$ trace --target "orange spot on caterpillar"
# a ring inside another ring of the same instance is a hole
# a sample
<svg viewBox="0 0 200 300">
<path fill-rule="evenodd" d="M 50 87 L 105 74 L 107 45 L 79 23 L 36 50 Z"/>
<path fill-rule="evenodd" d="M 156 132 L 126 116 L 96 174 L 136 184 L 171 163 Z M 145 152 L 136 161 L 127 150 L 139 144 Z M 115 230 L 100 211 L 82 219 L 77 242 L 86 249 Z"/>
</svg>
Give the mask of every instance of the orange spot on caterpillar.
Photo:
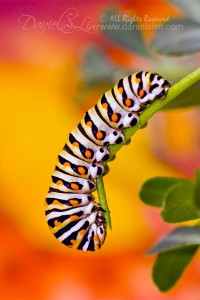
<svg viewBox="0 0 200 300">
<path fill-rule="evenodd" d="M 65 206 L 66 205 L 62 203 L 55 199 L 53 202 L 54 206 L 55 205 Z"/>
<path fill-rule="evenodd" d="M 139 92 L 139 96 L 142 97 L 143 97 L 144 93 L 144 90 L 140 90 Z"/>
<path fill-rule="evenodd" d="M 130 99 L 128 97 L 125 101 L 125 105 L 128 107 L 132 106 L 130 105 L 132 104 Z"/>
<path fill-rule="evenodd" d="M 87 149 L 85 152 L 86 159 L 87 157 L 88 159 L 91 158 L 92 154 L 90 150 Z"/>
<path fill-rule="evenodd" d="M 71 188 L 74 190 L 78 190 L 79 188 L 78 184 L 74 183 L 71 183 Z"/>
<path fill-rule="evenodd" d="M 74 245 L 76 242 L 77 241 L 73 239 L 69 241 L 71 242 L 70 243 Z"/>
<path fill-rule="evenodd" d="M 55 220 L 54 223 L 55 226 L 58 226 L 62 224 L 62 223 L 57 220 Z"/>
<path fill-rule="evenodd" d="M 86 231 L 86 230 L 83 229 L 78 232 L 82 235 L 84 235 Z"/>
<path fill-rule="evenodd" d="M 135 81 L 138 85 L 140 83 L 141 79 L 139 78 L 135 78 Z"/>
<path fill-rule="evenodd" d="M 74 206 L 79 204 L 78 200 L 71 199 L 70 201 L 69 199 L 69 203 Z"/>
<path fill-rule="evenodd" d="M 113 113 L 111 116 L 111 120 L 114 122 L 117 122 L 118 121 L 118 117 L 117 113 Z"/>
<path fill-rule="evenodd" d="M 59 185 L 63 185 L 63 181 L 61 180 L 57 180 L 56 184 Z"/>
<path fill-rule="evenodd" d="M 69 218 L 73 221 L 79 219 L 79 216 L 74 215 Z"/>
<path fill-rule="evenodd" d="M 103 108 L 107 109 L 108 107 L 108 103 L 103 103 L 102 106 Z"/>
<path fill-rule="evenodd" d="M 68 162 L 66 162 L 62 165 L 65 167 L 69 167 L 70 165 L 70 163 Z"/>
<path fill-rule="evenodd" d="M 73 142 L 72 146 L 73 145 L 75 147 L 79 147 L 79 143 L 77 142 Z"/>
<path fill-rule="evenodd" d="M 90 121 L 89 120 L 86 124 L 87 126 L 91 128 L 92 126 L 92 122 Z"/>
<path fill-rule="evenodd" d="M 118 91 L 121 95 L 123 93 L 123 89 L 124 88 L 120 87 L 119 86 Z"/>
<path fill-rule="evenodd" d="M 96 134 L 96 138 L 100 140 L 101 139 L 103 138 L 103 134 L 102 131 L 98 131 Z"/>
<path fill-rule="evenodd" d="M 78 167 L 78 173 L 82 175 L 86 174 L 85 173 L 85 169 L 82 167 Z"/>
</svg>

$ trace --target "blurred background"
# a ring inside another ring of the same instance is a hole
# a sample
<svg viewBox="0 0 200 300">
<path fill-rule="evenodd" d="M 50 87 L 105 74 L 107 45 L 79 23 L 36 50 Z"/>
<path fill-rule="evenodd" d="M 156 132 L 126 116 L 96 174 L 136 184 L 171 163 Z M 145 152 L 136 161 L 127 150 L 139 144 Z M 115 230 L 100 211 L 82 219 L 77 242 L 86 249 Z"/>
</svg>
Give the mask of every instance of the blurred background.
<svg viewBox="0 0 200 300">
<path fill-rule="evenodd" d="M 176 49 L 176 40 L 184 34 L 186 29 L 184 8 L 164 0 L 148 1 L 47 1 L 0 1 L 1 29 L 0 57 L 1 71 L 0 89 L 1 105 L 0 125 L 1 123 L 0 190 L 1 198 L 0 219 L 1 237 L 0 260 L 0 299 L 55 300 L 73 299 L 78 300 L 101 300 L 166 300 L 170 299 L 181 300 L 199 299 L 200 291 L 199 279 L 200 268 L 199 255 L 197 255 L 176 286 L 169 293 L 161 294 L 152 282 L 151 273 L 154 258 L 144 254 L 157 239 L 173 227 L 162 222 L 158 209 L 146 207 L 140 200 L 138 194 L 140 187 L 145 180 L 154 176 L 168 176 L 192 178 L 193 173 L 200 164 L 199 151 L 200 142 L 199 125 L 199 109 L 192 107 L 181 107 L 160 112 L 152 118 L 147 127 L 136 134 L 128 147 L 124 147 L 117 155 L 117 159 L 110 164 L 111 171 L 105 178 L 105 184 L 113 225 L 113 232 L 109 231 L 105 244 L 98 253 L 86 253 L 72 250 L 59 243 L 49 231 L 44 214 L 44 202 L 58 153 L 63 146 L 70 131 L 77 124 L 83 113 L 97 101 L 101 94 L 110 88 L 119 79 L 138 70 L 145 70 L 158 72 L 172 84 L 199 66 L 200 57 L 196 49 L 180 54 Z M 195 86 L 180 97 L 186 97 L 186 102 L 191 99 L 191 104 L 200 98 L 199 86 Z M 123 25 L 140 25 L 130 31 L 127 26 L 117 29 L 101 26 L 106 24 Z M 162 27 L 155 27 L 160 24 L 181 24 L 185 27 L 169 27 L 168 32 Z M 182 48 L 194 43 L 186 41 Z"/>
</svg>

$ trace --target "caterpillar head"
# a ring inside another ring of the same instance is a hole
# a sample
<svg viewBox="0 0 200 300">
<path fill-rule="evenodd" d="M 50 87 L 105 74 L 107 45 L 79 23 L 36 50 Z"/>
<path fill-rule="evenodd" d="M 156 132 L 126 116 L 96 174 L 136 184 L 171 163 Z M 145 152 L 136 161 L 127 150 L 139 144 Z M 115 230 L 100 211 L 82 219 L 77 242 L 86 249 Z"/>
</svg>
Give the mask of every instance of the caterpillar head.
<svg viewBox="0 0 200 300">
<path fill-rule="evenodd" d="M 99 249 L 102 246 L 105 240 L 106 236 L 106 222 L 104 217 L 101 211 L 100 210 L 97 214 L 96 220 L 97 230 L 97 234 L 99 238 Z"/>
<path fill-rule="evenodd" d="M 165 98 L 167 92 L 170 87 L 170 86 L 169 82 L 160 76 L 161 75 L 155 74 L 154 83 L 155 88 L 152 90 L 153 96 L 154 94 L 154 99 L 161 99 Z"/>
<path fill-rule="evenodd" d="M 161 99 L 165 98 L 167 92 L 170 87 L 170 83 L 158 74 L 156 73 L 149 73 L 149 75 L 144 78 L 144 90 L 140 91 L 141 95 L 139 98 L 140 103 L 147 103 L 157 99 Z M 144 77 L 144 73 L 143 76 Z"/>
</svg>

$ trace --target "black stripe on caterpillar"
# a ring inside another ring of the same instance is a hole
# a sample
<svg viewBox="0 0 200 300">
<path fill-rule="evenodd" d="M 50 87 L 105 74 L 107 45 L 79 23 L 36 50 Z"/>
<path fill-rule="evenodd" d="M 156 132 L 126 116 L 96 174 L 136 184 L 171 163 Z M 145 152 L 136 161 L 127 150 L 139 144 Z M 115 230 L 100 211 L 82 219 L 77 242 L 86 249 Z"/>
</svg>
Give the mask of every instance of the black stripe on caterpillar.
<svg viewBox="0 0 200 300">
<path fill-rule="evenodd" d="M 87 111 L 80 122 L 70 133 L 67 142 L 59 155 L 57 164 L 52 176 L 52 182 L 46 200 L 46 217 L 49 227 L 56 238 L 68 247 L 86 251 L 95 251 L 101 248 L 106 238 L 106 224 L 102 208 L 94 199 L 91 193 L 96 189 L 95 179 L 104 174 L 104 168 L 102 161 L 109 160 L 109 151 L 107 146 L 122 143 L 124 139 L 123 129 L 136 125 L 139 119 L 140 113 L 154 100 L 164 98 L 170 86 L 170 84 L 159 75 L 155 73 L 141 71 L 133 74 L 122 79 L 110 90 L 105 93 L 94 106 Z"/>
</svg>

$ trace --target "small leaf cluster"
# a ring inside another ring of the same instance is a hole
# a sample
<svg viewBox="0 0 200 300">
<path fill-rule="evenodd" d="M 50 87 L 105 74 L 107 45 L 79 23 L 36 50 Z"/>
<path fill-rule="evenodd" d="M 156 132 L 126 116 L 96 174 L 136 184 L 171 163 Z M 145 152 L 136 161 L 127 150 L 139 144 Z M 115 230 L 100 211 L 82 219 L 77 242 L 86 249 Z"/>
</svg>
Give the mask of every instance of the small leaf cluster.
<svg viewBox="0 0 200 300">
<path fill-rule="evenodd" d="M 194 220 L 198 220 L 200 216 L 200 169 L 197 169 L 194 180 L 188 180 L 180 178 L 157 177 L 149 179 L 142 186 L 140 192 L 140 199 L 146 204 L 161 208 L 161 215 L 164 221 L 170 223 L 179 223 Z M 200 228 L 198 223 L 194 226 L 187 226 L 177 227 L 165 236 L 148 251 L 148 254 L 158 254 L 153 267 L 153 279 L 155 283 L 161 291 L 166 291 L 174 285 L 180 277 L 182 273 L 191 260 L 198 249 L 200 244 Z"/>
<path fill-rule="evenodd" d="M 182 10 L 185 16 L 184 18 L 179 18 L 171 20 L 165 23 L 161 31 L 158 31 L 150 45 L 153 50 L 160 53 L 169 55 L 178 56 L 184 55 L 190 53 L 194 53 L 200 50 L 200 13 L 199 15 L 200 7 L 200 1 L 196 0 L 189 1 L 177 0 L 170 0 L 169 2 L 173 4 Z M 175 30 L 177 25 L 179 30 Z"/>
</svg>

